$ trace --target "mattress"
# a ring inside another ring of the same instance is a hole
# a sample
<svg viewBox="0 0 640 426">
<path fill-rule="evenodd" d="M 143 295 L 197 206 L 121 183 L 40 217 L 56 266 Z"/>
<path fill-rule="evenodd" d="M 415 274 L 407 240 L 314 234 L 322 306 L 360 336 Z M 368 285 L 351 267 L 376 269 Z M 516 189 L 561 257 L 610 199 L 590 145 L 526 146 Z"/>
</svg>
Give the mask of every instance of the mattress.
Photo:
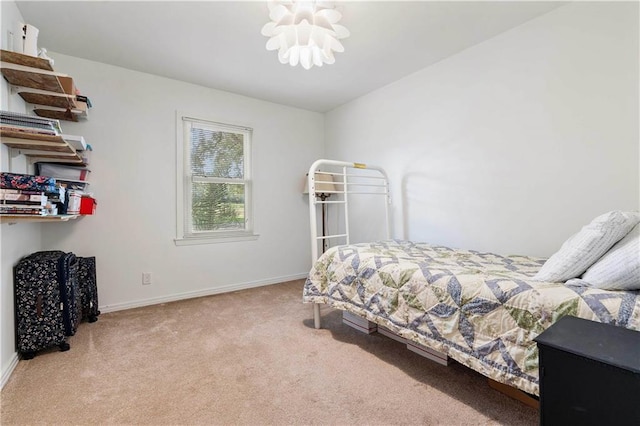
<svg viewBox="0 0 640 426">
<path fill-rule="evenodd" d="M 370 243 L 333 247 L 321 256 L 311 269 L 303 291 L 303 302 L 324 303 L 335 308 L 351 312 L 385 327 L 405 338 L 449 355 L 453 359 L 494 380 L 513 386 L 531 394 L 539 395 L 538 366 L 538 351 L 534 338 L 561 317 L 570 315 L 640 331 L 640 291 L 609 291 L 557 283 L 531 281 L 546 259 L 523 256 L 506 256 L 469 250 L 462 250 L 407 241 L 382 241 Z"/>
</svg>

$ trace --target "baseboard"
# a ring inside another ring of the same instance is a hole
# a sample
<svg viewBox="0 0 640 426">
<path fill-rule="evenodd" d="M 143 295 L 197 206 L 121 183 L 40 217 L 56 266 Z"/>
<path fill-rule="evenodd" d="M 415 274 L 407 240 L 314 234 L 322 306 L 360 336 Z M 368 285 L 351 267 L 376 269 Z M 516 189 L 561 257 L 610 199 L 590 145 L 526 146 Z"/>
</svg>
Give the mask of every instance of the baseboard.
<svg viewBox="0 0 640 426">
<path fill-rule="evenodd" d="M 276 284 L 296 280 L 307 278 L 308 273 L 301 273 L 293 275 L 273 278 L 245 283 L 234 284 L 225 286 L 183 293 L 178 293 L 171 295 L 140 300 L 109 305 L 99 306 L 101 313 L 112 312 L 129 309 L 177 301 L 187 299 L 213 295 L 241 290 Z"/>
<path fill-rule="evenodd" d="M 17 352 L 13 354 L 13 355 L 6 370 L 3 371 L 2 374 L 0 381 L 0 391 L 8 381 L 11 375 L 15 369 L 18 364 L 19 358 L 18 354 Z"/>
</svg>

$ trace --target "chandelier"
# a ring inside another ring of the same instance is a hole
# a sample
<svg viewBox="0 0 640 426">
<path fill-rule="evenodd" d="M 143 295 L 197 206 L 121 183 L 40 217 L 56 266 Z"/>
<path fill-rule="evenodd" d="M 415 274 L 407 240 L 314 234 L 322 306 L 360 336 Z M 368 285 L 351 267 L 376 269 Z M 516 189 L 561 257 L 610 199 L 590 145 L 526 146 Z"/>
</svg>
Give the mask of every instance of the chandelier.
<svg viewBox="0 0 640 426">
<path fill-rule="evenodd" d="M 300 63 L 307 71 L 314 65 L 319 67 L 326 63 L 332 65 L 335 61 L 334 52 L 344 52 L 344 47 L 339 40 L 347 37 L 351 34 L 344 26 L 336 24 L 342 16 L 329 1 L 303 1 L 289 0 L 287 1 L 270 1 L 268 5 L 272 22 L 267 23 L 261 31 L 264 36 L 270 37 L 266 44 L 267 51 L 278 50 L 278 57 L 281 63 L 296 66 Z"/>
</svg>

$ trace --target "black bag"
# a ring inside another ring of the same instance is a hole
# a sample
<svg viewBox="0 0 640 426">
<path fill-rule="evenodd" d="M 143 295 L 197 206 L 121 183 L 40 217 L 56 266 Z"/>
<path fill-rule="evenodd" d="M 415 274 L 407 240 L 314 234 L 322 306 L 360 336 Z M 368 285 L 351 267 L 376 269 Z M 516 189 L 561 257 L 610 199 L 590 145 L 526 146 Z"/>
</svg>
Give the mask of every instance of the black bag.
<svg viewBox="0 0 640 426">
<path fill-rule="evenodd" d="M 82 316 L 82 320 L 87 320 L 91 323 L 97 321 L 100 312 L 98 308 L 98 300 L 96 268 L 96 264 L 95 257 L 78 257 L 78 280 L 81 296 Z"/>
<path fill-rule="evenodd" d="M 14 269 L 14 281 L 16 316 L 16 330 L 17 348 L 24 359 L 31 359 L 37 351 L 57 344 L 61 351 L 69 350 L 69 346 L 65 340 L 66 336 L 71 336 L 75 334 L 81 315 L 81 303 L 77 280 L 78 264 L 76 256 L 72 253 L 67 253 L 60 251 L 45 251 L 34 253 L 20 260 Z"/>
</svg>

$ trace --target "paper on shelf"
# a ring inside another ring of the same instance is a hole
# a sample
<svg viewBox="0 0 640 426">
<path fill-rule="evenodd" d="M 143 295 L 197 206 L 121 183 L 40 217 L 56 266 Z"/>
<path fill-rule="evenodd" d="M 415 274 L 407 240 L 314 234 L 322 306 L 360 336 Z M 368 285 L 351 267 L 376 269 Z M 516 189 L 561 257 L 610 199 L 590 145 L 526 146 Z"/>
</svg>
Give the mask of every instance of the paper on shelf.
<svg viewBox="0 0 640 426">
<path fill-rule="evenodd" d="M 87 149 L 87 145 L 83 136 L 69 135 L 64 134 L 60 136 L 66 141 L 66 142 L 77 150 L 85 150 Z"/>
</svg>

